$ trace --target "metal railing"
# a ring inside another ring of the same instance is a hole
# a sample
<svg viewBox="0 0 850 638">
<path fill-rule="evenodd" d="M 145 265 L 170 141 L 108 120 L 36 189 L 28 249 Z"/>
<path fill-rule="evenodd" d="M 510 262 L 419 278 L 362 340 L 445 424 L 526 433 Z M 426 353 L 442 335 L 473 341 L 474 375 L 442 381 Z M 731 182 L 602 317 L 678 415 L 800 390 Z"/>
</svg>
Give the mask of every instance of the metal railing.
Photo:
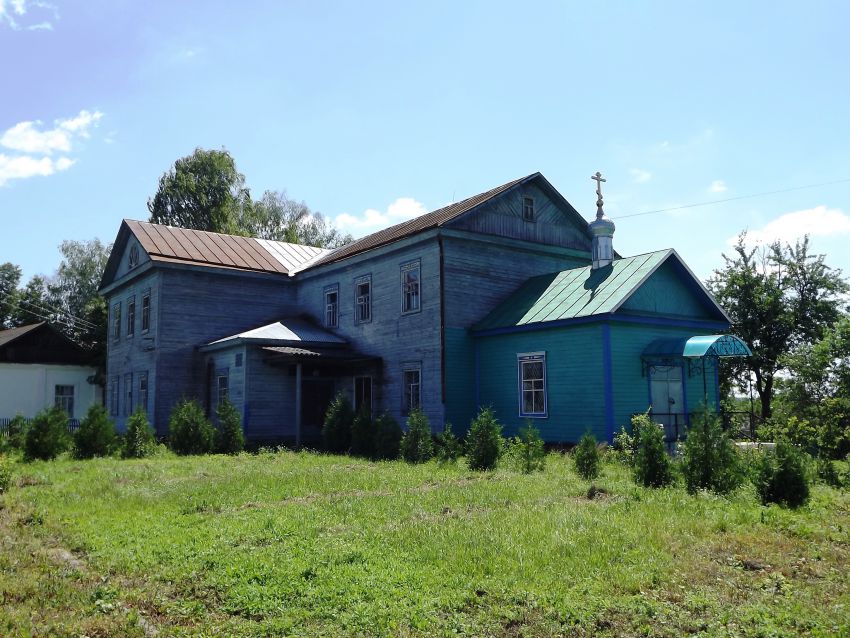
<svg viewBox="0 0 850 638">
<path fill-rule="evenodd" d="M 653 422 L 663 425 L 665 442 L 670 447 L 686 438 L 689 425 L 702 416 L 702 412 L 678 413 L 664 413 L 652 412 L 650 416 Z M 730 433 L 733 439 L 754 441 L 757 437 L 756 432 L 761 420 L 757 414 L 747 411 L 726 411 L 719 413 L 723 429 Z"/>
<path fill-rule="evenodd" d="M 0 437 L 8 436 L 9 432 L 9 427 L 14 418 L 0 418 Z M 68 419 L 67 428 L 69 433 L 74 433 L 79 428 L 80 424 L 79 419 Z M 33 419 L 29 418 L 25 418 L 24 421 L 27 425 L 32 422 Z"/>
</svg>

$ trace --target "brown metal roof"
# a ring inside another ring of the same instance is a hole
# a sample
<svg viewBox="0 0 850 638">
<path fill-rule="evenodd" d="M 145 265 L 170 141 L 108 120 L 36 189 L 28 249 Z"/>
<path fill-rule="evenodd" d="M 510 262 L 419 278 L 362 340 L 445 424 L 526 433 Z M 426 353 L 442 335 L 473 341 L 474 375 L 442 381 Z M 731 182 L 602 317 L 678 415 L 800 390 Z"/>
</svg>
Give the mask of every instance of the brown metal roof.
<svg viewBox="0 0 850 638">
<path fill-rule="evenodd" d="M 316 261 L 312 266 L 316 266 L 331 263 L 402 239 L 422 231 L 441 226 L 511 188 L 540 174 L 534 173 L 434 211 L 371 234 L 337 249 Z"/>
<path fill-rule="evenodd" d="M 43 322 L 39 322 L 39 323 L 28 325 L 18 327 L 4 330 L 0 330 L 0 346 L 3 346 L 12 341 L 46 324 Z"/>
<path fill-rule="evenodd" d="M 172 227 L 133 220 L 124 220 L 127 226 L 153 261 L 176 263 L 186 263 L 244 270 L 285 274 L 292 274 L 329 251 L 317 247 L 301 246 L 247 237 Z"/>
</svg>

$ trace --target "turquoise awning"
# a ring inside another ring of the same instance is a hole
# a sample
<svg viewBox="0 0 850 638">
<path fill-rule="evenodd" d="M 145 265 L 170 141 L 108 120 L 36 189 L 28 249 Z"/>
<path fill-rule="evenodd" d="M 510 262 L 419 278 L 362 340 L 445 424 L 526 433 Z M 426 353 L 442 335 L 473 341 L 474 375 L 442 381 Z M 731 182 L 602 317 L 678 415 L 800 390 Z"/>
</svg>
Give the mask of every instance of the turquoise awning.
<svg viewBox="0 0 850 638">
<path fill-rule="evenodd" d="M 663 357 L 680 357 L 691 358 L 714 357 L 722 358 L 751 356 L 752 352 L 745 342 L 732 335 L 702 335 L 689 338 L 663 339 L 653 341 L 646 347 L 642 354 L 642 358 Z"/>
</svg>

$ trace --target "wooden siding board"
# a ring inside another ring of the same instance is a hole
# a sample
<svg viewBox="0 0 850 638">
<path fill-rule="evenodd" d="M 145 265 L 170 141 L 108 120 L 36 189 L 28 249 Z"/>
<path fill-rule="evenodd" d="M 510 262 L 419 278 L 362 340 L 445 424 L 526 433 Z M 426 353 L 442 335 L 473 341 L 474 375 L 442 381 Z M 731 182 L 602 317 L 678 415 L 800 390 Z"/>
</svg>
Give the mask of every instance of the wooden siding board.
<svg viewBox="0 0 850 638">
<path fill-rule="evenodd" d="M 649 277 L 646 281 L 620 308 L 620 312 L 635 312 L 639 313 L 680 317 L 689 317 L 712 320 L 718 318 L 715 309 L 707 303 L 703 296 L 695 292 L 693 288 L 685 285 L 680 274 L 676 270 L 674 264 L 668 261 Z"/>
</svg>

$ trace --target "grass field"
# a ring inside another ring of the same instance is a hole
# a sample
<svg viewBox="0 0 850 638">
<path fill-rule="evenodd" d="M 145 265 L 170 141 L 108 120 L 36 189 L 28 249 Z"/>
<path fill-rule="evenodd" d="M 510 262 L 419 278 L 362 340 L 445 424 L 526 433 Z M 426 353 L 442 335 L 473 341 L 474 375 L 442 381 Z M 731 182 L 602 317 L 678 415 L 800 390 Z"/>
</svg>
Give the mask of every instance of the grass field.
<svg viewBox="0 0 850 638">
<path fill-rule="evenodd" d="M 163 457 L 140 461 L 102 460 L 15 464 L 12 490 L 0 498 L 0 636 L 104 636 L 449 635 L 538 636 L 561 635 L 592 636 L 825 636 L 850 635 L 850 494 L 818 485 L 808 506 L 796 511 L 759 507 L 750 486 L 728 498 L 688 494 L 680 487 L 655 491 L 635 487 L 620 465 L 607 462 L 591 496 L 564 456 L 551 453 L 545 473 L 525 476 L 502 469 L 492 474 L 473 474 L 464 467 L 367 462 L 345 457 L 284 452 L 232 457 Z"/>
</svg>

